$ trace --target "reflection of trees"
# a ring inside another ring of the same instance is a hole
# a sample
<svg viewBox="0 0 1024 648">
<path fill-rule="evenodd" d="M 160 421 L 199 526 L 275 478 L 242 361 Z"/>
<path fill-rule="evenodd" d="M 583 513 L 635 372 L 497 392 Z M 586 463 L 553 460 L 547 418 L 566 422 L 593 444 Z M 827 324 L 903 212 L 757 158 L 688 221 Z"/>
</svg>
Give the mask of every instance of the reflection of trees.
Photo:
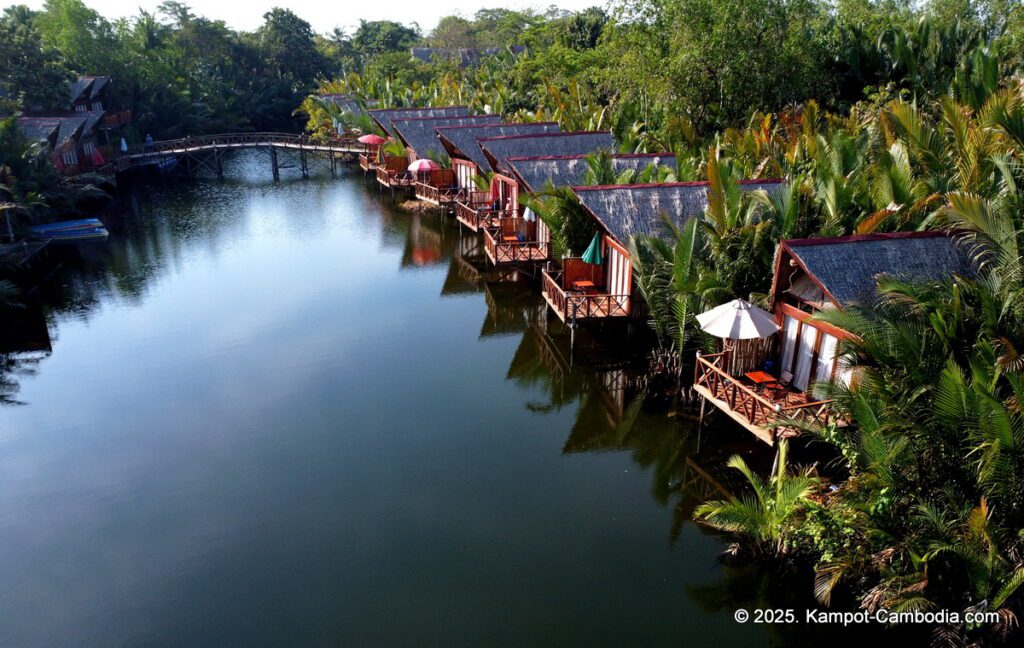
<svg viewBox="0 0 1024 648">
<path fill-rule="evenodd" d="M 0 316 L 0 405 L 8 405 L 21 404 L 17 398 L 21 378 L 35 374 L 41 361 L 50 355 L 52 351 L 48 325 L 42 309 L 35 301 L 20 308 L 5 309 Z"/>
</svg>

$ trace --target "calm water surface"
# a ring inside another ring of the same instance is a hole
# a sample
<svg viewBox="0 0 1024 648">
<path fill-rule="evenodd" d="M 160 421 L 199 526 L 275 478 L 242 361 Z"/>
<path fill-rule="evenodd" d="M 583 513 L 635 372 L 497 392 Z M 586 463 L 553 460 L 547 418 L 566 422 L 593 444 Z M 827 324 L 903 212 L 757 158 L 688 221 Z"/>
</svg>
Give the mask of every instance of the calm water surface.
<svg viewBox="0 0 1024 648">
<path fill-rule="evenodd" d="M 704 475 L 718 473 L 727 454 L 753 444 L 746 438 L 698 442 L 688 419 L 665 414 L 622 386 L 615 347 L 623 332 L 579 336 L 570 354 L 567 333 L 547 317 L 534 288 L 482 274 L 478 248 L 446 219 L 395 212 L 359 175 L 271 181 L 267 161 L 254 153 L 232 159 L 227 181 L 143 187 L 132 193 L 108 243 L 67 253 L 4 342 L 7 403 L 0 415 L 0 646 L 700 646 L 763 645 L 781 640 L 763 627 L 736 625 L 731 612 L 763 586 L 726 572 L 715 558 L 728 543 L 687 522 L 697 499 L 715 491 Z"/>
</svg>

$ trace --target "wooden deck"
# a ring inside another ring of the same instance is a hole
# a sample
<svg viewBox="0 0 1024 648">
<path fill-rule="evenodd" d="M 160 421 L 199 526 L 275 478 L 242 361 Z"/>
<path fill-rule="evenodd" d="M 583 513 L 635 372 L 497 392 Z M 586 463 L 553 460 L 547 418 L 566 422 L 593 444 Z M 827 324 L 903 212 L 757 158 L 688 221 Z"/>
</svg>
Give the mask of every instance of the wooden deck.
<svg viewBox="0 0 1024 648">
<path fill-rule="evenodd" d="M 615 295 L 606 293 L 600 285 L 600 281 L 593 281 L 594 277 L 589 279 L 597 287 L 583 291 L 574 289 L 573 284 L 584 277 L 585 268 L 578 259 L 564 259 L 562 269 L 542 270 L 542 295 L 559 318 L 564 322 L 573 324 L 579 320 L 624 317 L 630 314 L 630 295 Z M 592 273 L 600 273 L 600 266 L 588 266 Z"/>
<path fill-rule="evenodd" d="M 458 221 L 476 233 L 486 227 L 496 227 L 503 218 L 514 218 L 517 214 L 516 210 L 495 210 L 489 192 L 469 191 L 462 194 L 456 204 L 455 214 Z"/>
<path fill-rule="evenodd" d="M 484 250 L 489 260 L 495 266 L 525 263 L 535 263 L 547 261 L 551 258 L 551 246 L 549 242 L 531 241 L 507 240 L 501 234 L 501 229 L 496 227 L 483 229 Z"/>
<path fill-rule="evenodd" d="M 415 182 L 415 195 L 417 199 L 427 203 L 439 206 L 452 205 L 462 195 L 462 191 L 455 186 L 434 186 L 425 182 Z"/>
<path fill-rule="evenodd" d="M 759 391 L 739 377 L 728 374 L 722 367 L 727 365 L 727 352 L 697 356 L 695 366 L 694 389 L 705 399 L 767 444 L 773 445 L 777 439 L 794 436 L 799 432 L 796 428 L 779 423 L 788 420 L 799 420 L 806 423 L 827 424 L 830 419 L 830 401 L 812 401 L 807 393 L 787 390 L 775 395 L 766 390 Z"/>
</svg>

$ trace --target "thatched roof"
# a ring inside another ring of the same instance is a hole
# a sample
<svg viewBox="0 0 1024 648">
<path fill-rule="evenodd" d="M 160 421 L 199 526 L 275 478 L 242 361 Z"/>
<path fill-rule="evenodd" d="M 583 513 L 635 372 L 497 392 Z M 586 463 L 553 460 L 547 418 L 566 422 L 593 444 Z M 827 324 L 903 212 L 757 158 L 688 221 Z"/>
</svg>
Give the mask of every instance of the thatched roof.
<svg viewBox="0 0 1024 648">
<path fill-rule="evenodd" d="M 500 123 L 501 119 L 500 115 L 481 115 L 479 116 L 399 119 L 392 119 L 392 124 L 396 133 L 405 146 L 413 150 L 418 158 L 429 157 L 431 153 L 436 154 L 445 153 L 443 145 L 439 141 L 436 129 L 440 127 L 495 124 Z"/>
<path fill-rule="evenodd" d="M 517 179 L 527 191 L 537 192 L 542 190 L 549 181 L 554 187 L 582 185 L 588 168 L 586 155 L 567 156 L 521 157 L 513 157 L 508 159 L 511 170 Z M 676 157 L 670 153 L 656 153 L 654 154 L 619 154 L 611 157 L 612 166 L 616 174 L 628 170 L 641 171 L 650 165 L 665 166 L 676 169 Z"/>
<path fill-rule="evenodd" d="M 569 133 L 533 134 L 480 138 L 479 144 L 492 169 L 500 173 L 513 173 L 507 160 L 511 157 L 566 156 L 589 154 L 602 150 L 614 151 L 615 145 L 614 138 L 610 132 L 594 131 L 582 131 Z"/>
<path fill-rule="evenodd" d="M 417 118 L 461 117 L 470 115 L 467 106 L 450 106 L 448 107 L 410 108 L 388 109 L 372 109 L 367 111 L 371 117 L 385 132 L 392 133 L 394 130 L 391 122 L 395 120 Z"/>
<path fill-rule="evenodd" d="M 813 281 L 826 291 L 833 302 L 839 306 L 855 303 L 868 304 L 874 299 L 877 279 L 884 275 L 912 282 L 944 281 L 958 275 L 971 277 L 976 275 L 977 270 L 965 245 L 946 232 L 905 232 L 816 239 L 792 240 L 782 242 L 782 249 L 788 252 Z"/>
<path fill-rule="evenodd" d="M 19 117 L 17 120 L 18 127 L 28 140 L 34 143 L 46 141 L 48 146 L 55 143 L 56 133 L 60 126 L 60 120 L 56 118 L 24 117 Z"/>
<path fill-rule="evenodd" d="M 70 100 L 72 104 L 81 99 L 87 99 L 89 95 L 87 93 L 92 83 L 92 77 L 79 77 L 69 84 L 70 92 Z"/>
<path fill-rule="evenodd" d="M 525 51 L 525 46 L 515 45 L 505 48 L 499 47 L 471 48 L 412 47 L 410 51 L 412 58 L 428 63 L 436 59 L 443 60 L 457 60 L 462 67 L 477 65 L 485 58 L 499 56 L 507 52 L 516 57 Z"/>
<path fill-rule="evenodd" d="M 333 103 L 343 111 L 358 114 L 362 114 L 362 109 L 358 101 L 350 95 L 337 93 L 327 93 L 318 95 L 321 100 Z"/>
<path fill-rule="evenodd" d="M 488 163 L 478 143 L 479 139 L 499 136 L 547 133 L 555 133 L 560 132 L 558 124 L 554 122 L 534 122 L 530 123 L 505 123 L 482 126 L 446 127 L 437 129 L 439 137 L 450 157 L 472 160 L 480 168 L 487 168 Z"/>
<path fill-rule="evenodd" d="M 681 226 L 690 218 L 702 214 L 708 203 L 707 194 L 708 186 L 706 182 L 674 183 L 581 187 L 573 188 L 583 205 L 603 226 L 609 233 L 622 243 L 627 243 L 630 237 L 637 234 L 660 236 L 665 234 L 660 215 L 665 214 L 677 225 Z M 772 191 L 782 186 L 784 180 L 755 180 L 742 182 L 745 191 L 765 190 Z"/>
</svg>

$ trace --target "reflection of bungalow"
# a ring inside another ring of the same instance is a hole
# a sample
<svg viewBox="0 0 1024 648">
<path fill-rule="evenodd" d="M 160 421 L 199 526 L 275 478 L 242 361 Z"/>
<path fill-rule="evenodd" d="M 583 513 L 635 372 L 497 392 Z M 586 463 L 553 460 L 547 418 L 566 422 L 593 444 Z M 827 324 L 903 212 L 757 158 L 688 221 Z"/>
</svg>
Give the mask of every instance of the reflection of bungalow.
<svg viewBox="0 0 1024 648">
<path fill-rule="evenodd" d="M 975 269 L 966 250 L 945 232 L 914 232 L 783 241 L 778 248 L 770 303 L 781 331 L 767 341 L 774 380 L 754 382 L 750 372 L 759 368 L 735 361 L 732 349 L 719 353 L 698 355 L 695 376 L 695 388 L 704 398 L 768 444 L 792 431 L 772 425 L 783 418 L 822 422 L 829 416 L 827 401 L 815 401 L 809 391 L 814 383 L 841 382 L 850 386 L 854 372 L 836 355 L 839 342 L 850 337 L 849 333 L 813 319 L 814 313 L 855 304 L 870 304 L 875 297 L 877 279 L 882 275 L 915 282 L 946 281 L 955 275 L 974 276 Z"/>
<path fill-rule="evenodd" d="M 578 320 L 628 317 L 639 314 L 634 307 L 632 265 L 628 249 L 630 237 L 639 234 L 663 236 L 662 213 L 681 227 L 689 218 L 701 216 L 707 204 L 707 183 L 702 182 L 635 185 L 574 187 L 575 191 L 583 207 L 593 219 L 600 236 L 601 264 L 591 264 L 578 257 L 562 259 L 559 267 L 542 272 L 542 292 L 559 319 L 575 324 Z M 781 180 L 744 181 L 744 190 L 772 189 L 780 185 Z"/>
<path fill-rule="evenodd" d="M 407 158 L 410 163 L 420 159 L 440 160 L 447 157 L 443 146 L 438 138 L 437 129 L 442 127 L 483 125 L 500 123 L 501 118 L 497 115 L 482 115 L 478 116 L 393 119 L 391 123 L 398 137 L 406 147 Z M 452 203 L 458 191 L 454 169 L 438 168 L 417 175 L 415 187 L 416 197 L 427 202 L 437 205 Z"/>
<path fill-rule="evenodd" d="M 463 194 L 459 202 L 469 205 L 482 205 L 489 204 L 490 192 L 478 190 L 475 179 L 480 171 L 488 168 L 488 163 L 478 143 L 479 139 L 491 137 L 524 134 L 553 133 L 559 132 L 558 124 L 553 122 L 538 122 L 534 123 L 511 123 L 437 128 L 438 137 L 450 158 L 456 178 L 457 189 Z M 476 222 L 468 218 L 463 221 Z M 455 215 L 459 214 L 459 206 Z"/>
<path fill-rule="evenodd" d="M 503 220 L 499 226 L 484 228 L 484 244 L 489 260 L 496 265 L 546 261 L 552 258 L 550 235 L 544 223 L 535 217 L 524 220 Z M 508 162 L 521 191 L 536 193 L 548 187 L 576 186 L 584 184 L 588 168 L 587 155 L 564 155 L 560 156 L 526 157 L 509 157 Z M 668 167 L 676 170 L 675 156 L 671 154 L 617 154 L 610 157 L 612 169 L 617 176 L 627 170 L 639 173 L 651 165 Z"/>
<path fill-rule="evenodd" d="M 514 157 L 529 157 L 546 154 L 559 155 L 580 155 L 594 153 L 600 150 L 611 150 L 614 146 L 614 139 L 609 132 L 586 131 L 569 133 L 537 133 L 478 138 L 478 144 L 489 166 L 495 173 L 488 192 L 470 192 L 460 200 L 456 209 L 456 217 L 474 232 L 485 227 L 504 228 L 505 233 L 498 236 L 518 239 L 520 234 L 536 242 L 537 238 L 536 230 L 526 233 L 519 231 L 523 225 L 517 222 L 519 211 L 518 195 L 519 187 L 512 174 L 512 168 L 508 160 Z M 536 220 L 530 226 L 535 227 Z"/>
<path fill-rule="evenodd" d="M 383 109 L 373 109 L 367 111 L 370 116 L 389 137 L 395 135 L 394 121 L 419 118 L 453 118 L 469 116 L 469 110 L 465 105 L 435 108 Z M 382 146 L 376 150 L 375 159 L 371 167 L 375 169 L 375 173 L 378 183 L 387 188 L 404 187 L 412 187 L 414 179 L 408 172 L 409 161 L 405 155 L 399 156 L 387 154 Z M 361 156 L 361 166 L 363 161 Z"/>
</svg>

